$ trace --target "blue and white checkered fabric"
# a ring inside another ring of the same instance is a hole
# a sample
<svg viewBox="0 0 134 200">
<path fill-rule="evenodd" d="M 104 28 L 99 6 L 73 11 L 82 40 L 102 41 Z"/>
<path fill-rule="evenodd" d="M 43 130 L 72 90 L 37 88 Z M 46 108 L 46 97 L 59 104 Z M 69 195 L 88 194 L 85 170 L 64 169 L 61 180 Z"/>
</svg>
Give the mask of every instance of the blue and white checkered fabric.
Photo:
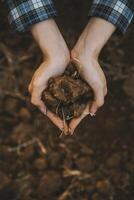
<svg viewBox="0 0 134 200">
<path fill-rule="evenodd" d="M 110 22 L 116 26 L 120 31 L 124 33 L 128 27 L 132 20 L 134 14 L 133 9 L 133 7 L 132 2 L 131 4 L 129 0 L 94 0 L 91 7 L 89 12 L 89 16 L 101 17 L 102 18 Z"/>
<path fill-rule="evenodd" d="M 54 5 L 53 0 L 3 0 L 7 5 L 9 10 L 9 14 L 8 16 L 10 24 L 18 31 L 23 32 L 27 30 L 32 25 L 39 22 L 56 16 L 56 9 Z M 93 16 L 100 17 L 110 22 L 116 26 L 121 32 L 125 32 L 129 25 L 133 17 L 134 13 L 134 0 L 93 0 L 92 3 L 89 13 L 89 16 Z"/>
<path fill-rule="evenodd" d="M 52 18 L 56 16 L 56 10 L 52 0 L 3 0 L 5 1 L 7 5 L 9 10 L 9 14 L 8 16 L 9 22 L 17 31 L 22 32 L 23 32 L 30 28 L 30 26 L 36 23 L 40 22 L 49 18 Z"/>
</svg>

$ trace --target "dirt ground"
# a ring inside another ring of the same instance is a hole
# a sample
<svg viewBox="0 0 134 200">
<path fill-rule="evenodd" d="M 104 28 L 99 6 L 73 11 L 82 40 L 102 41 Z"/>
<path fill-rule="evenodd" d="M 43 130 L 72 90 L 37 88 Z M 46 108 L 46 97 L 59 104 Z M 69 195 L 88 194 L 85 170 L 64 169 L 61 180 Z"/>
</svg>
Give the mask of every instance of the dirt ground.
<svg viewBox="0 0 134 200">
<path fill-rule="evenodd" d="M 125 35 L 114 34 L 104 49 L 100 57 L 100 63 L 107 77 L 109 92 L 104 105 L 98 112 L 95 118 L 87 117 L 79 126 L 75 132 L 74 136 L 67 136 L 59 137 L 60 131 L 44 116 L 35 107 L 30 104 L 27 88 L 35 69 L 38 67 L 42 60 L 42 54 L 29 33 L 23 34 L 18 34 L 9 28 L 7 23 L 5 11 L 0 4 L 1 9 L 0 24 L 1 29 L 0 34 L 0 200 L 100 200 L 134 200 L 134 114 L 134 32 L 134 24 L 132 24 Z M 59 0 L 57 3 L 59 14 L 57 21 L 64 36 L 70 48 L 72 47 L 85 24 L 87 23 L 88 1 L 82 2 L 82 0 Z"/>
</svg>

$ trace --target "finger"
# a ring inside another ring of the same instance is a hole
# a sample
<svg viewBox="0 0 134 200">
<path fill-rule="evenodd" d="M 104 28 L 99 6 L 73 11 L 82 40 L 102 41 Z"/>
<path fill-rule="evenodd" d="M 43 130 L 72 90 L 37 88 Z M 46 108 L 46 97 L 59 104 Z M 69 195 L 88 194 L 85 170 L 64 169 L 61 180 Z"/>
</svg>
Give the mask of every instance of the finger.
<svg viewBox="0 0 134 200">
<path fill-rule="evenodd" d="M 104 96 L 106 96 L 108 92 L 107 86 L 105 86 L 104 89 Z"/>
<path fill-rule="evenodd" d="M 102 89 L 98 87 L 98 88 L 93 89 L 94 93 L 94 100 L 91 105 L 90 109 L 90 113 L 91 113 L 95 114 L 99 107 L 101 107 L 104 103 L 104 94 L 103 89 Z"/>
<path fill-rule="evenodd" d="M 72 119 L 69 125 L 69 131 L 72 136 L 76 128 L 85 117 L 90 114 L 89 111 L 89 105 L 87 105 L 85 109 L 81 115 L 80 117 Z"/>
<path fill-rule="evenodd" d="M 32 93 L 33 85 L 33 81 L 34 77 L 33 76 L 29 84 L 28 89 L 29 93 L 31 94 Z"/>
<path fill-rule="evenodd" d="M 67 124 L 62 121 L 64 120 L 62 120 L 56 115 L 50 111 L 48 109 L 47 114 L 47 116 L 53 123 L 54 124 L 62 131 L 66 134 L 68 133 L 68 128 Z"/>
<path fill-rule="evenodd" d="M 33 104 L 39 108 L 41 112 L 49 118 L 53 123 L 54 124 L 61 130 L 65 132 L 67 132 L 68 129 L 66 124 L 64 123 L 63 122 L 60 118 L 53 113 L 48 110 L 46 110 L 46 106 L 44 105 L 43 101 L 36 98 L 35 100 L 35 97 L 32 97 L 32 100 L 31 100 Z"/>
<path fill-rule="evenodd" d="M 46 108 L 42 100 L 41 101 L 42 90 L 38 89 L 40 88 L 34 87 L 35 88 L 32 87 L 31 99 L 31 103 L 39 108 L 42 113 L 45 114 L 46 112 Z"/>
<path fill-rule="evenodd" d="M 39 108 L 42 113 L 46 115 L 46 107 L 43 101 L 41 100 L 42 90 L 41 88 L 36 86 L 37 87 L 33 86 L 33 82 L 32 81 L 29 87 L 29 88 L 31 92 L 31 103 Z M 47 111 L 47 116 L 58 128 L 66 133 L 67 131 L 68 133 L 68 129 L 66 123 L 63 124 L 63 121 L 57 116 L 51 112 L 49 111 Z"/>
<path fill-rule="evenodd" d="M 31 93 L 32 92 L 31 85 L 32 84 L 29 84 L 28 89 L 29 93 Z"/>
<path fill-rule="evenodd" d="M 41 112 L 45 115 L 47 115 L 47 116 L 53 123 L 54 124 L 61 130 L 65 132 L 67 132 L 68 129 L 66 124 L 64 123 L 63 122 L 60 118 L 53 113 L 48 110 L 47 111 L 46 113 L 46 107 L 43 102 L 42 99 L 41 101 L 39 95 L 38 97 L 33 95 L 31 99 L 32 104 L 33 104 L 39 108 Z"/>
</svg>

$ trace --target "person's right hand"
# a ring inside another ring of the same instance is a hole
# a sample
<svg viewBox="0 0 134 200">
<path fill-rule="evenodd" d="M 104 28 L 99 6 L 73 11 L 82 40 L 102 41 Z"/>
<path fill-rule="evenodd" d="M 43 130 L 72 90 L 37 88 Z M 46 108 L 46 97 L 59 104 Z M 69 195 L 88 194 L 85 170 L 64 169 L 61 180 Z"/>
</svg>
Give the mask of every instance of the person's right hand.
<svg viewBox="0 0 134 200">
<path fill-rule="evenodd" d="M 31 103 L 38 107 L 43 114 L 47 114 L 47 115 L 50 119 L 59 129 L 63 130 L 63 128 L 67 129 L 67 127 L 64 127 L 63 121 L 57 116 L 48 110 L 46 111 L 46 107 L 43 102 L 41 98 L 43 90 L 47 87 L 47 83 L 50 77 L 52 77 L 60 75 L 63 73 L 68 63 L 68 62 L 67 58 L 62 59 L 60 54 L 60 59 L 54 60 L 45 60 L 39 67 L 35 72 L 30 83 L 29 87 L 29 91 L 31 94 Z"/>
<path fill-rule="evenodd" d="M 41 99 L 43 90 L 47 87 L 47 83 L 50 77 L 54 77 L 62 74 L 70 61 L 70 54 L 66 44 L 56 24 L 55 24 L 54 20 L 50 19 L 52 20 L 47 20 L 43 22 L 37 24 L 32 27 L 32 33 L 34 37 L 39 45 L 44 55 L 44 60 L 35 72 L 29 85 L 29 91 L 31 95 L 31 102 L 40 109 L 40 111 L 48 116 L 49 118 L 58 128 L 66 133 L 68 132 L 68 128 L 65 124 L 59 117 L 48 110 L 47 113 L 46 112 L 46 107 Z"/>
</svg>

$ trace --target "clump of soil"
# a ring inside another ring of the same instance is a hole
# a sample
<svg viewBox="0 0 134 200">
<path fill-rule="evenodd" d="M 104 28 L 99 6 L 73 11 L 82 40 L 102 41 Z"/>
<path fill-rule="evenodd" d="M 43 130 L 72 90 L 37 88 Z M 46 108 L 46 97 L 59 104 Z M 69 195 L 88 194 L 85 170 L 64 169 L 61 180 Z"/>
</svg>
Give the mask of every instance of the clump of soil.
<svg viewBox="0 0 134 200">
<path fill-rule="evenodd" d="M 86 106 L 89 101 L 93 100 L 93 93 L 91 89 L 87 83 L 81 78 L 78 71 L 75 66 L 71 64 L 65 71 L 63 75 L 57 77 L 53 77 L 49 79 L 47 88 L 43 93 L 43 99 L 48 109 L 59 116 L 60 118 L 65 120 L 68 121 L 73 118 L 78 117 L 81 115 Z"/>
</svg>

